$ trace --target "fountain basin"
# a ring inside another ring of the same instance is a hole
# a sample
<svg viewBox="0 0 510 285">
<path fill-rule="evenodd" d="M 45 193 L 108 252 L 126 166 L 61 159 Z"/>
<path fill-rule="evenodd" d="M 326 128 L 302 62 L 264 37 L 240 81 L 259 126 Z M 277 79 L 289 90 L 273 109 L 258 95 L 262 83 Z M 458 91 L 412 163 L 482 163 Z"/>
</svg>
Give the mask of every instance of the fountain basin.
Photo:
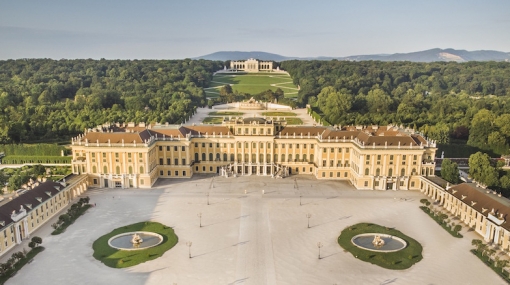
<svg viewBox="0 0 510 285">
<path fill-rule="evenodd" d="M 159 245 L 163 242 L 163 237 L 157 233 L 142 231 L 135 232 L 128 232 L 113 236 L 108 241 L 108 245 L 113 248 L 121 250 L 138 250 L 145 249 Z M 141 244 L 135 245 L 131 242 L 134 234 L 138 234 L 143 241 Z"/>
<path fill-rule="evenodd" d="M 404 240 L 398 237 L 390 235 L 378 233 L 364 233 L 352 237 L 351 241 L 356 247 L 371 251 L 378 252 L 394 252 L 399 251 L 403 249 L 407 246 L 407 242 Z M 384 241 L 384 245 L 380 246 L 376 246 L 372 243 L 377 235 Z"/>
</svg>

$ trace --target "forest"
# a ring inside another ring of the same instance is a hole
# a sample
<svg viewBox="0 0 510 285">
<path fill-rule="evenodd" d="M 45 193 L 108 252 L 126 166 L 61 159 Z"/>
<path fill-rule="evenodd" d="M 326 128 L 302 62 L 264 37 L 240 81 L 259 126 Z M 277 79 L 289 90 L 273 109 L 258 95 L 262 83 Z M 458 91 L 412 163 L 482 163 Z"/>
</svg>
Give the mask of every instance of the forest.
<svg viewBox="0 0 510 285">
<path fill-rule="evenodd" d="M 390 123 L 414 127 L 428 137 L 442 144 L 448 144 L 450 139 L 467 140 L 468 145 L 499 154 L 508 154 L 510 138 L 510 62 L 468 62 L 464 63 L 448 62 L 421 63 L 409 62 L 390 62 L 368 61 L 357 62 L 343 61 L 301 61 L 293 60 L 281 62 L 281 67 L 290 73 L 295 85 L 299 86 L 298 103 L 301 107 L 308 104 L 329 123 L 343 125 L 352 124 L 361 125 L 378 124 L 382 125 Z"/>
<path fill-rule="evenodd" d="M 223 62 L 199 60 L 94 60 L 90 59 L 68 60 L 34 59 L 0 60 L 0 143 L 21 143 L 25 142 L 67 140 L 72 136 L 83 132 L 85 128 L 93 127 L 106 122 L 158 122 L 181 123 L 198 106 L 203 106 L 207 104 L 203 88 L 209 85 L 213 72 L 218 70 L 223 66 Z"/>
</svg>

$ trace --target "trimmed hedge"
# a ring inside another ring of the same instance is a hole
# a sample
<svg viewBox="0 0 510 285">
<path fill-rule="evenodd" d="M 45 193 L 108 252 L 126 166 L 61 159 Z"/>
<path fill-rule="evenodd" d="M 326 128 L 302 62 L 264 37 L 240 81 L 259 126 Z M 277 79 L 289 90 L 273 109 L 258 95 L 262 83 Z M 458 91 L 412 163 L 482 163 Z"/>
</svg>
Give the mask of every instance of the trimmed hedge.
<svg viewBox="0 0 510 285">
<path fill-rule="evenodd" d="M 62 149 L 65 153 L 66 149 L 64 146 L 60 146 L 56 144 L 44 144 L 16 144 L 0 145 L 0 152 L 4 152 L 6 156 L 12 155 L 17 156 L 60 156 Z"/>
<path fill-rule="evenodd" d="M 43 164 L 70 164 L 72 157 L 68 156 L 36 156 L 8 155 L 2 159 L 2 164 L 22 164 L 26 163 Z"/>
<path fill-rule="evenodd" d="M 474 249 L 469 250 L 476 256 L 485 264 L 489 267 L 502 278 L 509 284 L 510 284 L 510 280 L 509 273 L 505 273 L 502 269 L 501 267 L 497 267 L 492 260 L 491 261 L 487 255 L 483 256 L 482 257 L 482 253 Z"/>
<path fill-rule="evenodd" d="M 339 245 L 358 259 L 367 262 L 374 264 L 387 269 L 401 270 L 409 268 L 416 263 L 423 259 L 422 252 L 422 246 L 417 241 L 397 230 L 370 223 L 360 223 L 348 227 L 343 230 L 338 238 Z M 408 245 L 403 249 L 396 252 L 378 252 L 365 250 L 354 245 L 350 240 L 356 235 L 364 233 L 377 233 L 386 234 L 398 237 L 406 241 Z"/>
<path fill-rule="evenodd" d="M 21 270 L 21 268 L 25 265 L 39 253 L 43 251 L 45 248 L 41 246 L 39 246 L 32 249 L 27 253 L 25 257 L 21 259 L 15 264 L 13 266 L 10 270 L 6 271 L 3 275 L 0 276 L 0 285 L 1 285 L 8 281 L 11 277 L 15 275 L 17 271 Z"/>
</svg>

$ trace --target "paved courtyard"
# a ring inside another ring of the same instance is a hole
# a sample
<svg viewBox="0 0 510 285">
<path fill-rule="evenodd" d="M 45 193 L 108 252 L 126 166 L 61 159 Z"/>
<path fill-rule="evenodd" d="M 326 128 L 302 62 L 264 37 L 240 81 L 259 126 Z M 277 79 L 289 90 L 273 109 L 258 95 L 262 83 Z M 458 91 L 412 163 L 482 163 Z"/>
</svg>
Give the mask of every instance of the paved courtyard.
<svg viewBox="0 0 510 285">
<path fill-rule="evenodd" d="M 418 208 L 423 197 L 420 192 L 398 191 L 357 191 L 345 182 L 319 181 L 309 176 L 296 176 L 284 179 L 274 179 L 256 176 L 232 178 L 202 176 L 187 180 L 170 180 L 160 179 L 152 190 L 116 189 L 95 189 L 88 192 L 92 203 L 98 203 L 59 236 L 50 236 L 48 229 L 39 231 L 46 249 L 6 284 L 128 284 L 132 285 L 145 284 L 320 284 L 506 284 L 499 277 L 469 252 L 472 238 L 481 238 L 463 228 L 464 239 L 453 238 Z M 178 244 L 158 259 L 125 269 L 110 269 L 92 257 L 92 242 L 117 227 L 145 220 L 154 220 L 173 227 L 179 238 Z M 387 270 L 358 260 L 342 250 L 336 241 L 341 229 L 358 222 L 372 222 L 397 229 L 419 241 L 423 246 L 424 259 L 409 269 L 400 271 Z M 192 241 L 192 259 L 188 258 L 187 241 Z M 317 242 L 324 243 L 321 253 L 323 258 L 319 260 Z M 310 224 L 311 228 L 307 228 L 307 213 L 311 213 Z M 202 228 L 199 227 L 198 213 L 202 213 Z M 210 191 L 209 206 L 206 198 Z"/>
</svg>

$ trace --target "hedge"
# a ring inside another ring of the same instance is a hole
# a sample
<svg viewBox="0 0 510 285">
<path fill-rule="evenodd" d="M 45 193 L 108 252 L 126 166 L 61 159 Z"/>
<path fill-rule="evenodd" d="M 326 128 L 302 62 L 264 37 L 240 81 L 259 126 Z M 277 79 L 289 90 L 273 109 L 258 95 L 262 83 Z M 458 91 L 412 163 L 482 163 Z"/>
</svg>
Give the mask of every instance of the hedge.
<svg viewBox="0 0 510 285">
<path fill-rule="evenodd" d="M 60 146 L 56 144 L 10 144 L 6 145 L 0 145 L 0 152 L 4 152 L 6 156 L 12 155 L 23 156 L 60 156 L 62 149 L 65 153 L 66 149 L 64 146 Z"/>
<path fill-rule="evenodd" d="M 12 155 L 8 155 L 2 159 L 2 164 L 23 164 L 27 163 L 44 164 L 70 164 L 72 157 L 68 156 L 32 156 Z"/>
</svg>

